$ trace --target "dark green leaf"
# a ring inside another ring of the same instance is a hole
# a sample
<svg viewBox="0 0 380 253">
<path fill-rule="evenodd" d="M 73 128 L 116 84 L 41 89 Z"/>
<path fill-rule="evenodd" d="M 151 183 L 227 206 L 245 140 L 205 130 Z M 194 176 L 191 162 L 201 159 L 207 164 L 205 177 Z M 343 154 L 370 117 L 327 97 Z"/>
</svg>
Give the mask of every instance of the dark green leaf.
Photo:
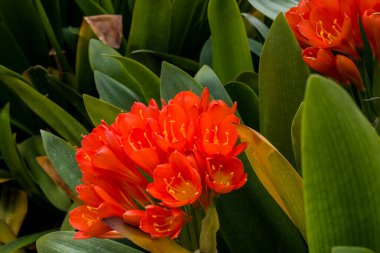
<svg viewBox="0 0 380 253">
<path fill-rule="evenodd" d="M 309 70 L 301 56 L 301 50 L 284 16 L 280 14 L 273 23 L 263 49 L 260 62 L 259 82 L 260 98 L 260 131 L 287 159 L 291 164 L 295 165 L 295 161 L 292 147 L 291 136 L 291 125 L 295 114 L 303 98 L 307 78 L 309 74 Z"/>
<path fill-rule="evenodd" d="M 251 72 L 243 72 L 235 78 L 235 81 L 241 82 L 247 85 L 259 96 L 259 92 L 258 77 L 257 73 Z"/>
<path fill-rule="evenodd" d="M 201 68 L 203 65 L 207 65 L 211 67 L 212 67 L 212 47 L 211 36 L 204 44 L 203 46 L 200 54 L 199 65 Z"/>
<path fill-rule="evenodd" d="M 103 101 L 87 95 L 84 95 L 83 97 L 87 112 L 91 119 L 91 120 L 95 126 L 100 124 L 103 119 L 107 124 L 112 124 L 115 120 L 118 114 L 122 113 L 122 109 L 116 107 Z"/>
<path fill-rule="evenodd" d="M 84 240 L 77 240 L 73 239 L 75 232 L 63 231 L 49 233 L 43 236 L 37 240 L 37 248 L 38 252 L 43 253 L 92 253 L 96 252 L 113 253 L 143 253 L 140 251 L 135 249 L 128 246 L 111 240 L 105 239 L 92 238 Z"/>
<path fill-rule="evenodd" d="M 82 175 L 79 169 L 75 159 L 76 149 L 68 143 L 56 136 L 48 132 L 41 130 L 41 134 L 47 155 L 50 161 L 54 167 L 56 171 L 65 183 L 69 186 L 72 191 L 76 192 L 76 186 L 82 183 L 81 180 Z"/>
<path fill-rule="evenodd" d="M 175 66 L 165 62 L 164 61 L 162 65 L 161 76 L 161 82 L 160 91 L 162 99 L 167 101 L 174 97 L 178 93 L 181 91 L 185 91 L 189 90 L 193 91 L 196 95 L 201 95 L 202 91 L 202 86 L 197 83 L 192 77 L 182 70 Z"/>
<path fill-rule="evenodd" d="M 4 245 L 0 246 L 0 252 L 5 253 L 13 253 L 18 249 L 20 249 L 29 245 L 33 243 L 42 236 L 50 232 L 52 232 L 52 230 L 47 230 L 49 231 L 45 231 L 31 234 L 18 238 L 15 240 L 11 242 Z"/>
<path fill-rule="evenodd" d="M 130 52 L 139 49 L 147 49 L 162 52 L 167 52 L 169 47 L 170 39 L 171 10 L 171 0 L 140 0 L 135 2 L 133 13 L 132 22 L 128 40 L 128 51 Z"/>
<path fill-rule="evenodd" d="M 107 14 L 107 12 L 98 4 L 94 1 L 90 0 L 75 0 L 76 3 L 80 8 L 86 16 L 91 16 L 96 15 Z"/>
<path fill-rule="evenodd" d="M 28 199 L 27 198 L 27 194 L 23 191 L 6 185 L 0 188 L 0 220 L 4 221 L 9 227 L 16 236 L 17 236 L 22 225 L 27 212 L 28 207 L 27 203 Z"/>
<path fill-rule="evenodd" d="M 294 117 L 293 122 L 292 120 L 291 131 L 292 143 L 294 155 L 297 167 L 296 166 L 298 174 L 302 174 L 301 165 L 301 156 L 302 158 L 301 151 L 301 123 L 302 119 L 303 107 L 304 103 L 302 102 Z"/>
<path fill-rule="evenodd" d="M 234 80 L 237 75 L 243 72 L 249 71 L 253 71 L 253 66 L 248 41 L 243 22 L 238 6 L 235 0 L 210 0 L 208 10 L 208 15 L 212 38 L 212 66 L 215 71 L 223 83 Z"/>
<path fill-rule="evenodd" d="M 30 108 L 34 112 L 39 116 L 56 131 L 66 139 L 74 144 L 79 144 L 80 135 L 87 133 L 87 130 L 76 120 L 68 113 L 49 99 L 36 91 L 21 77 L 15 73 L 1 66 L 0 67 L 0 81 L 1 79 L 0 85 L 4 84 L 15 92 Z"/>
<path fill-rule="evenodd" d="M 304 181 L 307 236 L 310 252 L 330 252 L 331 248 L 338 245 L 359 245 L 371 249 L 375 252 L 380 252 L 380 246 L 380 197 L 378 193 L 380 189 L 380 157 L 378 153 L 380 149 L 380 139 L 372 126 L 358 108 L 352 99 L 345 90 L 332 81 L 320 76 L 313 75 L 309 78 L 305 96 L 305 100 L 302 118 L 301 140 L 302 156 L 302 166 Z"/>
</svg>

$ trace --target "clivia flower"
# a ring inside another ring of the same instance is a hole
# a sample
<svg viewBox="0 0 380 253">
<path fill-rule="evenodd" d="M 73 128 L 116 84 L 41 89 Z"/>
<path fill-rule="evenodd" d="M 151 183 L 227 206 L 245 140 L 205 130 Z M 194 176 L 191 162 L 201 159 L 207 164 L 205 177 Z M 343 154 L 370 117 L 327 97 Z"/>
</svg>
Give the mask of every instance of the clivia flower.
<svg viewBox="0 0 380 253">
<path fill-rule="evenodd" d="M 155 238 L 169 237 L 173 239 L 178 236 L 184 224 L 192 219 L 181 208 L 191 205 L 207 208 L 215 195 L 228 193 L 241 187 L 245 184 L 247 177 L 242 164 L 236 156 L 246 149 L 246 143 L 236 145 L 238 137 L 234 125 L 239 123 L 238 117 L 234 115 L 236 108 L 236 103 L 230 108 L 221 100 L 210 101 L 209 93 L 206 88 L 200 97 L 190 91 L 181 92 L 167 103 L 163 101 L 161 110 L 155 101 L 151 100 L 148 106 L 138 102 L 133 105 L 130 112 L 119 114 L 113 124 L 108 125 L 104 122 L 83 138 L 81 147 L 77 149 L 76 159 L 83 174 L 82 178 L 83 184 L 77 186 L 78 197 L 84 203 L 70 212 L 70 222 L 78 231 L 74 238 L 103 237 L 121 236 L 104 224 L 102 219 L 114 216 L 122 218 L 124 222 L 139 229 Z"/>
</svg>

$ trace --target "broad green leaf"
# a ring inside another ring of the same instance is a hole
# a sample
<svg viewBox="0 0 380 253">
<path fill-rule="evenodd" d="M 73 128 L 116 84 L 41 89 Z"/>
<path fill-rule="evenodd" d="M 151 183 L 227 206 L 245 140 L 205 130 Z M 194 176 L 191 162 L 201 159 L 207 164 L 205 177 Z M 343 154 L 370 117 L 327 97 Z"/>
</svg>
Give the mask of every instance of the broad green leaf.
<svg viewBox="0 0 380 253">
<path fill-rule="evenodd" d="M 90 0 L 75 0 L 75 2 L 80 8 L 86 16 L 91 16 L 96 15 L 107 14 L 107 13 L 104 8 L 103 8 L 98 4 L 94 1 Z"/>
<path fill-rule="evenodd" d="M 112 228 L 137 245 L 144 249 L 154 253 L 164 252 L 169 253 L 189 253 L 189 251 L 177 244 L 175 241 L 168 238 L 153 239 L 151 236 L 143 232 L 136 228 L 132 227 L 128 225 L 120 218 L 114 217 L 104 218 L 104 223 L 108 226 Z"/>
<path fill-rule="evenodd" d="M 257 132 L 247 127 L 240 125 L 236 125 L 236 126 L 241 142 L 247 142 L 248 146 L 246 152 L 253 169 L 263 185 L 284 211 L 289 216 L 300 231 L 306 240 L 305 216 L 303 202 L 303 180 L 296 171 L 289 163 L 276 149 L 270 142 Z"/>
<path fill-rule="evenodd" d="M 301 151 L 301 125 L 302 119 L 303 107 L 304 103 L 302 102 L 292 122 L 291 129 L 291 133 L 293 150 L 296 163 L 297 167 L 297 172 L 302 175 L 301 164 L 301 156 L 302 158 Z"/>
<path fill-rule="evenodd" d="M 200 56 L 199 59 L 199 66 L 202 67 L 203 65 L 207 65 L 211 67 L 212 67 L 212 47 L 211 36 L 204 44 L 201 50 Z"/>
<path fill-rule="evenodd" d="M 48 155 L 50 161 L 54 167 L 56 171 L 63 180 L 70 188 L 72 191 L 76 192 L 76 186 L 82 183 L 81 180 L 82 175 L 79 169 L 75 159 L 75 155 L 76 151 L 74 147 L 62 139 L 48 132 L 41 130 L 41 134 L 47 155 Z"/>
<path fill-rule="evenodd" d="M 219 99 L 224 101 L 227 105 L 231 107 L 233 104 L 233 102 L 229 96 L 225 88 L 215 73 L 211 68 L 206 65 L 204 65 L 197 73 L 195 77 L 194 78 L 196 82 L 209 89 L 210 93 L 214 99 Z"/>
<path fill-rule="evenodd" d="M 334 253 L 374 253 L 374 251 L 370 250 L 371 249 L 361 247 L 345 246 L 335 246 L 337 247 L 333 247 L 331 252 Z"/>
<path fill-rule="evenodd" d="M 208 15 L 212 38 L 212 66 L 215 71 L 223 83 L 234 80 L 235 77 L 242 72 L 253 71 L 253 66 L 248 41 L 243 22 L 238 6 L 235 0 L 210 0 L 208 8 Z"/>
<path fill-rule="evenodd" d="M 304 182 L 306 219 L 308 242 L 310 253 L 330 252 L 331 248 L 338 245 L 358 245 L 369 248 L 375 252 L 380 252 L 380 195 L 376 193 L 380 192 L 380 158 L 378 154 L 380 149 L 380 140 L 375 130 L 358 108 L 347 92 L 332 81 L 317 75 L 313 75 L 309 78 L 305 96 L 305 100 L 302 118 L 301 140 L 302 166 Z"/>
<path fill-rule="evenodd" d="M 263 45 L 259 42 L 255 40 L 251 39 L 248 39 L 249 47 L 251 52 L 260 57 L 261 55 Z"/>
<path fill-rule="evenodd" d="M 0 61 L 0 65 L 3 65 L 20 73 L 28 68 L 28 62 L 23 52 L 15 38 L 13 34 L 9 30 L 4 21 L 0 19 L 0 35 L 1 33 L 0 42 L 0 54 L 1 56 Z"/>
<path fill-rule="evenodd" d="M 217 240 L 216 236 L 220 226 L 219 224 L 219 220 L 217 211 L 214 205 L 210 205 L 206 210 L 206 214 L 203 220 L 202 221 L 202 228 L 200 236 L 200 252 L 209 253 L 213 253 L 217 252 Z"/>
<path fill-rule="evenodd" d="M 127 48 L 129 52 L 139 49 L 146 49 L 161 52 L 167 52 L 169 47 L 170 39 L 171 11 L 171 0 L 140 0 L 135 2 L 133 13 L 132 22 L 129 35 Z"/>
<path fill-rule="evenodd" d="M 126 110 L 129 111 L 134 102 L 141 101 L 137 94 L 122 84 L 103 73 L 96 71 L 94 72 L 96 87 L 101 99 L 111 104 Z"/>
<path fill-rule="evenodd" d="M 252 5 L 254 7 L 262 13 L 273 20 L 275 19 L 277 15 L 281 12 L 285 12 L 291 8 L 292 7 L 297 6 L 297 5 L 299 1 L 295 0 L 284 0 L 280 1 L 272 0 L 248 0 Z"/>
<path fill-rule="evenodd" d="M 12 134 L 9 117 L 9 105 L 6 105 L 0 113 L 0 149 L 2 156 L 3 160 L 10 170 L 13 176 L 22 187 L 24 189 L 31 194 L 38 194 L 39 190 L 34 183 L 27 169 L 25 164 L 20 155 L 13 137 Z"/>
<path fill-rule="evenodd" d="M 122 113 L 122 109 L 116 107 L 99 99 L 87 95 L 83 95 L 84 102 L 89 116 L 90 116 L 91 120 L 95 126 L 99 125 L 103 119 L 107 124 L 112 124 L 115 120 L 118 114 Z"/>
<path fill-rule="evenodd" d="M 119 82 L 135 92 L 139 97 L 144 98 L 144 97 L 138 82 L 127 72 L 119 61 L 115 57 L 119 57 L 121 56 L 117 51 L 110 47 L 97 40 L 91 39 L 89 46 L 89 58 L 91 67 L 93 71 L 97 71 L 103 73 Z"/>
<path fill-rule="evenodd" d="M 52 232 L 52 230 L 47 230 L 49 231 L 46 231 L 35 233 L 20 237 L 4 245 L 0 246 L 0 252 L 5 253 L 13 253 L 17 250 L 25 247 L 33 243 L 42 236 L 50 232 Z"/>
<path fill-rule="evenodd" d="M 53 48 L 55 52 L 59 67 L 62 68 L 63 73 L 64 72 L 73 72 L 71 67 L 64 55 L 53 29 L 51 25 L 48 17 L 41 2 L 41 0 L 34 0 L 34 4 L 37 11 L 39 17 L 43 26 L 49 41 Z"/>
<path fill-rule="evenodd" d="M 138 86 L 146 101 L 148 101 L 153 98 L 157 101 L 160 99 L 159 94 L 160 79 L 150 70 L 146 67 L 140 63 L 130 58 L 124 57 L 119 57 L 115 56 L 114 58 L 118 60 L 122 65 L 126 72 L 128 72 L 133 79 L 138 83 Z"/>
<path fill-rule="evenodd" d="M 259 73 L 260 115 L 260 133 L 266 137 L 286 158 L 291 164 L 295 165 L 295 161 L 292 147 L 291 136 L 291 125 L 295 114 L 303 98 L 307 78 L 309 74 L 309 69 L 301 57 L 301 49 L 288 24 L 284 17 L 281 13 L 273 23 L 266 41 L 264 45 L 260 61 Z"/>
<path fill-rule="evenodd" d="M 132 55 L 141 54 L 147 54 L 155 56 L 159 58 L 164 61 L 166 61 L 182 69 L 184 69 L 195 72 L 199 69 L 199 63 L 195 61 L 188 58 L 183 57 L 171 54 L 154 51 L 150 50 L 140 49 L 141 50 L 136 50 L 130 53 L 134 54 Z"/>
<path fill-rule="evenodd" d="M 79 144 L 80 136 L 82 134 L 86 134 L 87 130 L 75 119 L 68 113 L 52 101 L 29 86 L 29 84 L 24 81 L 22 77 L 16 76 L 15 78 L 15 73 L 1 66 L 0 67 L 0 80 L 1 80 L 0 84 L 4 84 L 17 94 L 30 108 L 34 112 L 39 116 L 56 131 L 63 137 L 74 144 Z"/>
<path fill-rule="evenodd" d="M 261 20 L 252 15 L 248 13 L 242 13 L 242 15 L 252 26 L 256 28 L 258 32 L 262 35 L 264 39 L 266 39 L 268 35 L 269 29 Z"/>
<path fill-rule="evenodd" d="M 50 50 L 39 15 L 34 5 L 33 1 L 27 0 L 20 0 L 18 1 L 0 1 L 0 19 L 2 19 L 7 26 L 10 32 L 12 33 L 27 59 L 30 65 L 35 65 L 40 64 L 45 66 L 49 64 L 49 50 Z M 11 45 L 9 43 L 7 47 L 8 49 Z"/>
<path fill-rule="evenodd" d="M 13 233 L 17 236 L 25 217 L 27 212 L 28 206 L 27 194 L 23 191 L 13 187 L 3 186 L 0 191 L 0 220 L 4 221 L 9 226 Z"/>
<path fill-rule="evenodd" d="M 164 61 L 162 65 L 161 76 L 161 80 L 160 91 L 162 99 L 167 101 L 174 97 L 178 93 L 181 91 L 185 91 L 189 90 L 193 91 L 196 95 L 201 95 L 202 91 L 202 86 L 197 83 L 191 76 L 182 70 L 175 66 L 165 62 Z"/>
<path fill-rule="evenodd" d="M 251 72 L 243 72 L 236 77 L 235 80 L 236 81 L 243 83 L 247 85 L 259 96 L 259 90 L 258 77 L 257 73 Z"/>
<path fill-rule="evenodd" d="M 28 166 L 33 180 L 41 189 L 47 198 L 54 206 L 63 211 L 67 210 L 71 203 L 70 199 L 67 196 L 63 190 L 55 184 L 36 161 L 36 157 L 45 155 L 45 151 L 42 140 L 40 136 L 33 136 L 18 145 L 20 153 Z"/>
<path fill-rule="evenodd" d="M 237 102 L 239 114 L 240 114 L 245 124 L 257 130 L 259 129 L 259 99 L 255 92 L 243 83 L 233 81 L 226 84 L 225 88 L 232 100 Z"/>
<path fill-rule="evenodd" d="M 79 240 L 73 239 L 74 235 L 74 232 L 64 231 L 57 231 L 45 235 L 41 237 L 37 240 L 37 249 L 39 253 L 92 253 L 96 252 L 113 253 L 143 253 L 140 251 L 135 249 L 128 246 L 111 240 L 105 239 L 91 238 L 84 240 Z"/>
</svg>

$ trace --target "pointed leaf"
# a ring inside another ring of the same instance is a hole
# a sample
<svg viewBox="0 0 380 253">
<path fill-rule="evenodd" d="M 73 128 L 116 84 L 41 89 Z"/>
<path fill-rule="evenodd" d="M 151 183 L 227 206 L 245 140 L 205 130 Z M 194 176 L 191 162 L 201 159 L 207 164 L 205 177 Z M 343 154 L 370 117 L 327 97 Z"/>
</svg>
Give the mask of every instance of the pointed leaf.
<svg viewBox="0 0 380 253">
<path fill-rule="evenodd" d="M 380 199 L 380 183 L 380 158 L 379 154 L 380 146 L 380 140 L 375 130 L 358 108 L 352 99 L 345 90 L 332 81 L 317 75 L 313 75 L 309 78 L 305 96 L 305 101 L 302 118 L 301 140 L 302 156 L 302 166 L 304 181 L 306 222 L 309 248 L 311 253 L 330 252 L 331 248 L 338 245 L 358 245 L 369 248 L 375 252 L 380 252 Z"/>
<path fill-rule="evenodd" d="M 104 218 L 104 223 L 108 226 L 112 228 L 130 240 L 137 245 L 151 252 L 156 253 L 162 252 L 171 253 L 188 253 L 190 252 L 183 248 L 174 241 L 168 238 L 154 239 L 149 235 L 135 228 L 128 225 L 120 218 L 114 217 Z"/>
<path fill-rule="evenodd" d="M 309 74 L 309 69 L 301 57 L 301 50 L 284 16 L 280 14 L 273 23 L 263 49 L 260 62 L 259 82 L 260 104 L 260 131 L 286 158 L 291 164 L 295 165 L 295 161 L 292 147 L 291 136 L 291 125 L 295 114 L 303 98 L 307 78 Z"/>
<path fill-rule="evenodd" d="M 235 0 L 210 0 L 208 8 L 208 15 L 210 28 L 212 36 L 212 64 L 213 68 L 223 83 L 234 80 L 235 77 L 242 72 L 253 71 L 253 66 L 248 41 L 243 22 L 238 6 Z"/>
<path fill-rule="evenodd" d="M 41 130 L 41 135 L 44 143 L 45 149 L 50 161 L 53 165 L 56 171 L 63 180 L 70 188 L 72 191 L 76 192 L 76 186 L 82 183 L 81 180 L 82 175 L 80 171 L 76 162 L 75 157 L 76 151 L 74 147 L 60 138 L 48 132 Z"/>
<path fill-rule="evenodd" d="M 303 108 L 304 102 L 302 102 L 299 108 L 296 113 L 292 122 L 291 131 L 292 143 L 294 154 L 295 159 L 297 167 L 297 172 L 301 175 L 302 175 L 301 164 L 301 156 L 302 158 L 301 151 L 301 127 Z"/>
<path fill-rule="evenodd" d="M 119 108 L 100 100 L 87 95 L 83 95 L 84 102 L 86 107 L 86 109 L 91 119 L 91 120 L 95 126 L 99 125 L 103 119 L 107 124 L 112 124 L 115 120 L 118 114 L 120 114 L 123 110 Z"/>
<path fill-rule="evenodd" d="M 246 153 L 256 174 L 264 186 L 284 211 L 292 220 L 300 231 L 306 240 L 305 216 L 303 204 L 303 180 L 296 171 L 282 155 L 261 135 L 257 132 L 247 127 L 240 125 L 236 125 L 236 128 L 239 134 L 240 140 L 248 143 Z"/>
<path fill-rule="evenodd" d="M 123 244 L 111 240 L 105 239 L 92 238 L 84 240 L 79 240 L 73 239 L 75 232 L 63 231 L 57 231 L 45 235 L 41 237 L 37 240 L 37 249 L 39 253 L 91 253 L 95 252 L 114 253 L 143 253 L 140 251 Z"/>
<path fill-rule="evenodd" d="M 52 230 L 47 230 L 49 231 L 46 231 L 30 234 L 16 239 L 11 242 L 4 245 L 0 246 L 0 252 L 5 253 L 13 253 L 18 249 L 24 248 L 25 247 L 33 243 L 37 240 L 42 236 L 50 232 L 52 232 Z"/>
<path fill-rule="evenodd" d="M 22 77 L 17 76 L 17 74 L 1 66 L 0 67 L 0 78 L 3 82 L 0 83 L 5 85 L 14 91 L 30 108 L 34 112 L 40 117 L 63 137 L 74 144 L 79 144 L 80 136 L 82 134 L 86 134 L 87 130 L 75 119 L 68 113 L 49 99 L 35 90 L 27 83 L 26 83 Z"/>
</svg>

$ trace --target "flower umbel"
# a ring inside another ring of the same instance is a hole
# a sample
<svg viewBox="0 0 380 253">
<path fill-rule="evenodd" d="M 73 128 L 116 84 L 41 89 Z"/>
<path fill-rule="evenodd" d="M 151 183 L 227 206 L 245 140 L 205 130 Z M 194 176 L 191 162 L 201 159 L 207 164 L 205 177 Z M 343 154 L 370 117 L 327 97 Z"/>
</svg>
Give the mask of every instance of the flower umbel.
<svg viewBox="0 0 380 253">
<path fill-rule="evenodd" d="M 85 204 L 70 211 L 70 222 L 78 231 L 75 238 L 102 237 L 116 237 L 118 233 L 102 223 L 102 219 L 113 216 L 122 217 L 127 224 L 136 227 L 155 238 L 166 237 L 177 238 L 183 225 L 191 220 L 189 215 L 184 211 L 188 205 L 206 208 L 214 196 L 227 193 L 243 186 L 248 178 L 240 160 L 235 157 L 246 148 L 245 143 L 237 145 L 237 133 L 233 124 L 239 124 L 239 118 L 234 115 L 236 103 L 231 107 L 219 100 L 210 101 L 208 90 L 206 88 L 200 97 L 190 91 L 181 92 L 166 104 L 164 101 L 160 110 L 155 100 L 151 100 L 148 106 L 141 103 L 135 103 L 129 112 L 119 114 L 114 123 L 109 125 L 103 122 L 82 140 L 82 145 L 77 152 L 76 159 L 83 174 L 82 178 L 83 184 L 77 186 L 79 197 Z"/>
</svg>

